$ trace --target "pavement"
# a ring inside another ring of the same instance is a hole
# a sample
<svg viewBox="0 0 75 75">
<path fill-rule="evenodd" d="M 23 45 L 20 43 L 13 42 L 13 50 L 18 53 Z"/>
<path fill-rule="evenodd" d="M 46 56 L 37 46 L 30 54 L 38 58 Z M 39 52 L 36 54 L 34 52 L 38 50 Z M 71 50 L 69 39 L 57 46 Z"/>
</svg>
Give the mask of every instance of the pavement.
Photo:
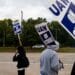
<svg viewBox="0 0 75 75">
<path fill-rule="evenodd" d="M 0 75 L 17 75 L 17 71 L 16 64 L 18 64 L 12 61 L 12 56 L 13 58 L 14 53 L 0 53 Z M 27 53 L 27 55 L 30 61 L 30 65 L 28 68 L 27 67 L 25 72 L 27 73 L 24 75 L 40 75 L 40 61 L 39 63 L 40 57 L 40 53 Z M 64 69 L 60 70 L 59 75 L 70 75 L 73 63 L 74 63 L 75 59 L 75 53 L 58 53 L 59 56 L 62 61 L 63 61 L 64 65 Z"/>
</svg>

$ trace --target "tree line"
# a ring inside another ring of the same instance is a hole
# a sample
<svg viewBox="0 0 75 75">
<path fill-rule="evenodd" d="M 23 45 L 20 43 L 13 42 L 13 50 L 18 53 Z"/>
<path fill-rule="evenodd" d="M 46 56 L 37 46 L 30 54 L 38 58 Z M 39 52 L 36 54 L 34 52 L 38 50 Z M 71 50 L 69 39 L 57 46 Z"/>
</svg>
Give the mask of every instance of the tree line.
<svg viewBox="0 0 75 75">
<path fill-rule="evenodd" d="M 35 25 L 43 22 L 47 22 L 45 18 L 40 18 L 40 17 L 36 19 L 35 20 L 31 18 L 27 20 L 23 20 L 22 23 L 22 33 L 20 35 L 23 46 L 31 46 L 39 44 L 43 44 L 42 41 L 41 41 L 39 36 L 36 31 L 34 27 Z M 2 47 L 15 46 L 19 45 L 18 39 L 17 35 L 14 35 L 13 27 L 12 22 L 14 22 L 10 19 L 3 19 L 5 20 L 0 20 L 0 47 Z M 74 47 L 75 46 L 75 42 L 73 38 L 65 31 L 57 21 L 52 21 L 54 22 L 48 23 L 48 26 L 52 33 L 55 39 L 59 41 L 61 47 L 66 46 L 70 46 Z"/>
</svg>

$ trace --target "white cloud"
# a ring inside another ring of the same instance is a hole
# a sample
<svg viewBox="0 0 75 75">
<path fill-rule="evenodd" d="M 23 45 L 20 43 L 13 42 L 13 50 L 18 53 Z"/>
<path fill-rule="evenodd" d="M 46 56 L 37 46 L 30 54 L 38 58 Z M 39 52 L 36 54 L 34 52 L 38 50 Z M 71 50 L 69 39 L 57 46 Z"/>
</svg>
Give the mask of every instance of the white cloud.
<svg viewBox="0 0 75 75">
<path fill-rule="evenodd" d="M 32 18 L 42 17 L 46 17 L 47 19 L 51 19 L 52 18 L 52 14 L 51 16 L 49 10 L 44 6 L 49 5 L 47 4 L 51 2 L 51 1 L 55 1 L 53 0 L 0 0 L 0 19 L 7 18 L 16 19 L 20 19 L 21 15 L 21 10 L 23 10 L 24 15 L 23 15 L 25 20 L 26 19 L 33 17 Z M 48 2 L 46 1 L 50 1 L 49 2 Z M 75 0 L 73 0 L 73 1 L 74 1 Z"/>
<path fill-rule="evenodd" d="M 41 5 L 42 7 L 40 0 L 39 1 L 35 0 L 31 1 L 33 0 L 0 0 L 0 10 L 1 16 L 0 14 L 0 19 L 3 18 L 19 18 L 20 16 L 20 11 L 23 10 L 24 14 L 24 15 L 26 19 L 30 17 L 36 17 L 41 9 Z"/>
</svg>

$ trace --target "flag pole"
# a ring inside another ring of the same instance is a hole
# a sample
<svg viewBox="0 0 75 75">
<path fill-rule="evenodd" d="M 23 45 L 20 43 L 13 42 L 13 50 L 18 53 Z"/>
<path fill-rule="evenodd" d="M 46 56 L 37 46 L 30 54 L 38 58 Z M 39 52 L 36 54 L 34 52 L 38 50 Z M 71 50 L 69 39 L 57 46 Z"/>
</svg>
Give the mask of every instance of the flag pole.
<svg viewBox="0 0 75 75">
<path fill-rule="evenodd" d="M 23 15 L 23 11 L 21 9 L 21 25 L 22 27 Z"/>
<path fill-rule="evenodd" d="M 18 32 L 17 36 L 18 34 L 18 38 L 20 46 L 22 46 L 21 37 L 20 39 L 20 34 Z M 21 24 L 20 22 L 21 26 L 22 27 L 23 15 L 23 11 L 21 9 Z"/>
<path fill-rule="evenodd" d="M 20 34 L 18 32 L 17 36 L 18 34 L 18 38 L 20 46 L 22 46 L 22 43 L 20 38 Z"/>
<path fill-rule="evenodd" d="M 20 46 L 22 46 L 21 37 L 20 39 L 20 34 L 18 32 L 17 36 L 18 34 L 18 38 Z M 21 26 L 22 27 L 23 15 L 23 11 L 21 11 L 21 24 L 20 22 Z"/>
</svg>

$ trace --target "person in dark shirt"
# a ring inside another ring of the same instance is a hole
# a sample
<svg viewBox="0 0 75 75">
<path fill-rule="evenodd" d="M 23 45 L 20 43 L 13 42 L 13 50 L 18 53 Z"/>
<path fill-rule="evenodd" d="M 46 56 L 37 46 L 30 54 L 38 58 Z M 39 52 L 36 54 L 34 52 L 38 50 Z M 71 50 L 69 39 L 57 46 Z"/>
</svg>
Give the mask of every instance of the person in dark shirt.
<svg viewBox="0 0 75 75">
<path fill-rule="evenodd" d="M 15 55 L 13 57 L 13 61 L 16 61 L 17 62 L 18 74 L 19 75 L 25 75 L 25 68 L 29 66 L 29 61 L 26 55 L 26 53 L 23 46 L 19 46 L 18 48 L 17 46 L 17 51 Z"/>
<path fill-rule="evenodd" d="M 71 75 L 75 75 L 75 61 L 74 63 L 71 71 Z"/>
</svg>

